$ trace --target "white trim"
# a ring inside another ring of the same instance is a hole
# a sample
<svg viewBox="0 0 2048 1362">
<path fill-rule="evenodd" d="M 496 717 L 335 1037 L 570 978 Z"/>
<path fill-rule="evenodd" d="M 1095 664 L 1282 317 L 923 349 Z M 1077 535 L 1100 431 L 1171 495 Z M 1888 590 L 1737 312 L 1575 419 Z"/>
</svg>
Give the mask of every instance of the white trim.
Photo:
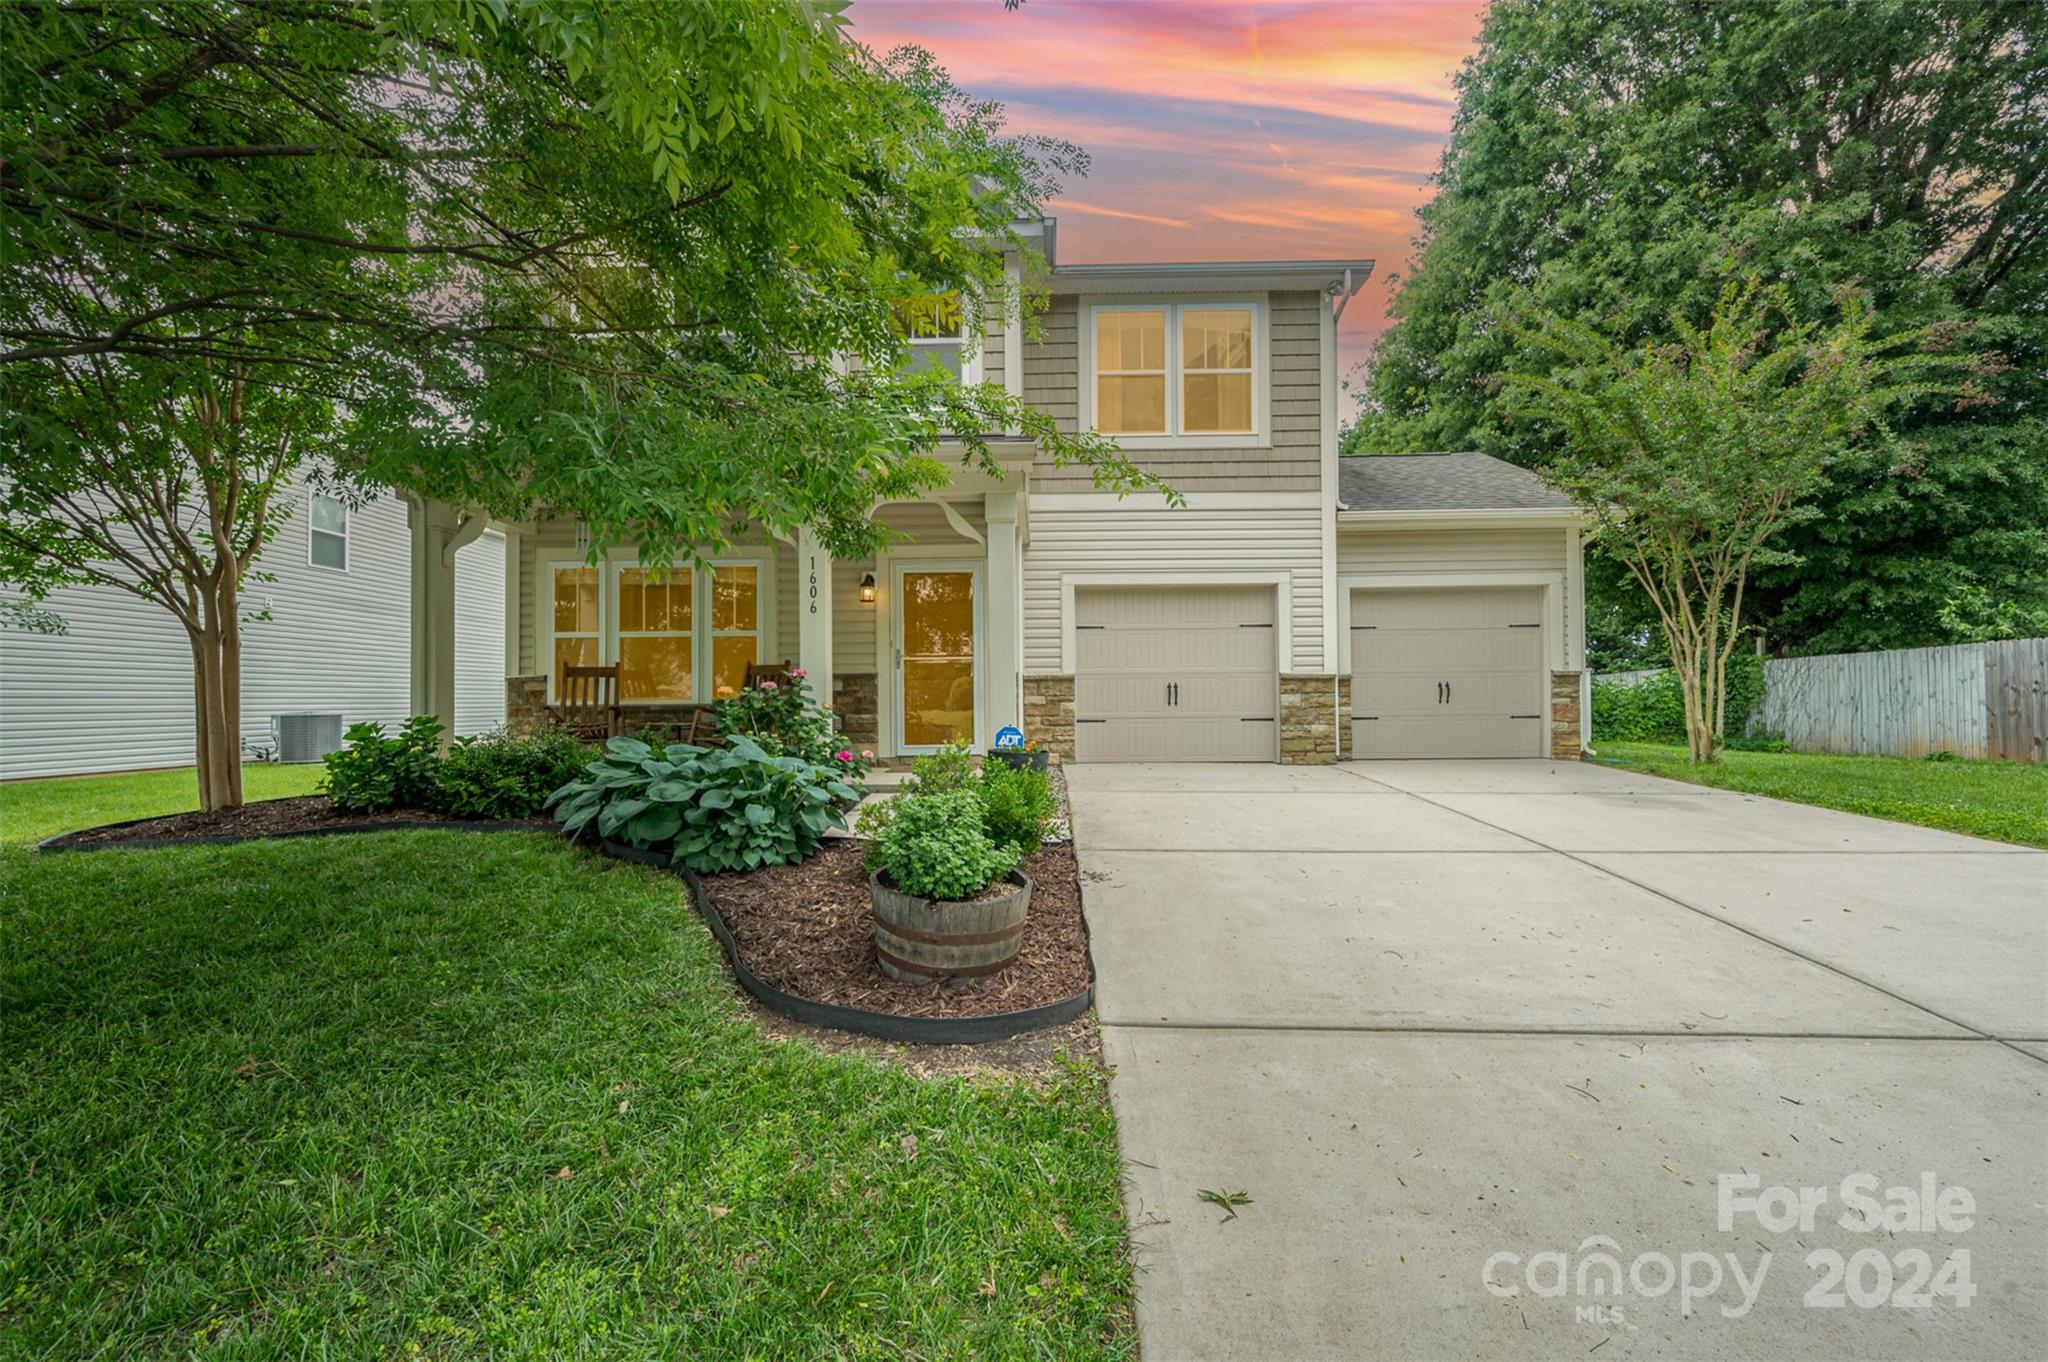
<svg viewBox="0 0 2048 1362">
<path fill-rule="evenodd" d="M 1005 345 L 1003 379 L 1005 389 L 1009 396 L 1021 401 L 1023 394 L 1023 334 L 1022 315 L 1023 303 L 1021 263 L 1014 255 L 1005 262 L 1004 335 Z"/>
<path fill-rule="evenodd" d="M 1325 667 L 1334 676 L 1339 673 L 1335 652 L 1345 641 L 1336 629 L 1336 611 L 1329 606 L 1336 596 L 1337 548 L 1335 522 L 1339 476 L 1339 438 L 1337 426 L 1337 358 L 1336 319 L 1329 305 L 1319 308 L 1320 379 L 1320 437 L 1319 536 L 1321 540 L 1321 568 L 1323 591 L 1323 648 Z M 1340 708 L 1333 687 L 1333 708 Z M 1349 716 L 1338 715 L 1340 723 Z"/>
<path fill-rule="evenodd" d="M 1173 289 L 1322 290 L 1350 282 L 1353 293 L 1371 277 L 1375 263 L 1372 259 L 1351 260 L 1123 263 L 1075 265 L 1054 268 L 1047 289 L 1054 295 L 1091 294 L 1140 289 L 1151 291 Z"/>
<path fill-rule="evenodd" d="M 1278 672 L 1291 674 L 1293 658 L 1291 633 L 1293 572 L 1287 570 L 1230 572 L 1170 573 L 1138 570 L 1132 571 L 1060 573 L 1061 673 L 1072 676 L 1076 669 L 1076 587 L 1119 586 L 1161 588 L 1248 585 L 1275 587 L 1275 664 Z"/>
<path fill-rule="evenodd" d="M 1560 527 L 1583 524 L 1582 517 L 1576 507 L 1502 508 L 1423 510 L 1339 510 L 1336 517 L 1339 528 L 1368 529 L 1534 527 Z"/>
<path fill-rule="evenodd" d="M 932 555 L 920 550 L 915 556 L 892 560 L 889 565 L 890 602 L 890 689 L 894 698 L 902 695 L 902 578 L 905 572 L 934 571 L 966 571 L 971 574 L 973 649 L 972 662 L 973 715 L 970 723 L 969 750 L 983 751 L 982 731 L 986 705 L 987 572 L 984 558 L 961 555 Z M 893 700 L 887 713 L 889 742 L 895 755 L 913 755 L 938 751 L 936 744 L 911 745 L 904 740 L 904 718 L 899 697 Z"/>
<path fill-rule="evenodd" d="M 767 545 L 739 545 L 728 553 L 697 563 L 682 561 L 660 565 L 692 571 L 691 699 L 622 702 L 626 708 L 711 702 L 712 627 L 708 569 L 736 566 L 756 567 L 757 662 L 777 661 L 766 653 L 777 640 L 777 555 Z M 558 567 L 595 567 L 599 573 L 599 663 L 606 666 L 618 662 L 617 573 L 622 569 L 656 566 L 642 562 L 636 550 L 625 549 L 600 558 L 595 564 L 572 550 L 557 549 L 537 554 L 534 569 L 535 665 L 544 676 L 547 703 L 557 702 L 552 646 L 554 642 L 552 576 Z"/>
<path fill-rule="evenodd" d="M 520 528 L 512 525 L 501 525 L 497 530 L 503 545 L 505 561 L 504 621 L 504 647 L 505 677 L 520 675 L 520 624 L 523 584 L 523 565 Z"/>
<path fill-rule="evenodd" d="M 353 510 L 345 499 L 315 490 L 309 490 L 306 520 L 308 531 L 306 557 L 307 565 L 324 571 L 349 572 L 354 561 L 353 530 Z M 313 558 L 314 536 L 322 534 L 332 537 L 335 531 L 315 528 L 313 521 L 315 504 L 323 499 L 342 507 L 343 528 L 339 535 L 343 544 L 343 562 L 338 566 L 320 563 Z"/>
<path fill-rule="evenodd" d="M 1339 576 L 1336 611 L 1341 656 L 1336 661 L 1343 675 L 1351 675 L 1351 597 L 1356 590 L 1390 590 L 1444 588 L 1539 587 L 1543 588 L 1544 646 L 1546 671 L 1564 670 L 1564 628 L 1563 599 L 1566 587 L 1565 572 L 1523 571 L 1459 573 L 1455 572 L 1359 574 Z"/>
<path fill-rule="evenodd" d="M 1270 414 L 1271 338 L 1269 299 L 1262 294 L 1186 295 L 1171 298 L 1113 295 L 1091 300 L 1079 310 L 1077 322 L 1077 424 L 1082 431 L 1094 430 L 1096 379 L 1094 350 L 1095 314 L 1118 311 L 1155 311 L 1165 314 L 1165 342 L 1166 432 L 1158 434 L 1114 434 L 1117 445 L 1132 451 L 1184 449 L 1269 448 L 1273 437 Z M 1183 380 L 1180 314 L 1183 309 L 1199 309 L 1246 307 L 1252 312 L 1253 337 L 1252 402 L 1253 429 L 1247 433 L 1180 433 Z"/>
<path fill-rule="evenodd" d="M 982 533 L 974 528 L 963 516 L 950 498 L 939 497 L 934 499 L 951 528 L 962 538 L 984 546 L 986 541 Z"/>
<path fill-rule="evenodd" d="M 1566 531 L 1565 589 L 1564 600 L 1565 621 L 1564 652 L 1565 670 L 1584 670 L 1584 587 L 1581 530 L 1576 524 Z"/>
<path fill-rule="evenodd" d="M 1198 491 L 1184 494 L 1184 505 L 1180 508 L 1169 507 L 1160 492 L 1136 492 L 1124 495 L 1106 492 L 1049 493 L 1032 492 L 1029 497 L 1031 510 L 1041 512 L 1084 511 L 1169 511 L 1177 509 L 1208 510 L 1314 510 L 1325 506 L 1323 494 L 1313 491 Z"/>
</svg>

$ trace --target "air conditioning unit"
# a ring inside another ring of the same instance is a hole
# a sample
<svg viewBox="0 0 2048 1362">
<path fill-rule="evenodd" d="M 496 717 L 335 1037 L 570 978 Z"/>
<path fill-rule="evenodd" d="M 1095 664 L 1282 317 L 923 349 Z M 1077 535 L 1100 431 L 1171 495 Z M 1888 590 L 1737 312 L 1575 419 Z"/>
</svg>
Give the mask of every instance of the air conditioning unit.
<svg viewBox="0 0 2048 1362">
<path fill-rule="evenodd" d="M 329 753 L 342 748 L 343 716 L 338 712 L 295 711 L 273 715 L 271 723 L 278 761 L 282 763 L 318 763 Z"/>
</svg>

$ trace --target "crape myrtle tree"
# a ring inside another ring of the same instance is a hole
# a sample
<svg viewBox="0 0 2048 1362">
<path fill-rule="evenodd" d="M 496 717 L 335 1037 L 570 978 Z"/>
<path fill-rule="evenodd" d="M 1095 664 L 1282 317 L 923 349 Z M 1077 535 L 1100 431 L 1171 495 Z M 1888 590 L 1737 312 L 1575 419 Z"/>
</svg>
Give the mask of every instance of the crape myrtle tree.
<svg viewBox="0 0 2048 1362">
<path fill-rule="evenodd" d="M 50 624 L 41 602 L 59 586 L 92 582 L 131 591 L 174 614 L 192 641 L 202 807 L 240 803 L 239 666 L 246 586 L 291 507 L 287 485 L 393 486 L 475 516 L 571 515 L 589 525 L 593 550 L 633 541 L 650 561 L 719 549 L 742 523 L 787 535 L 802 525 L 846 557 L 878 546 L 872 504 L 943 484 L 951 457 L 991 468 L 984 431 L 1019 432 L 1112 490 L 1156 485 L 1104 439 L 1067 435 L 1000 389 L 907 372 L 903 331 L 924 300 L 962 297 L 1030 312 L 1035 288 L 1005 288 L 1004 248 L 1024 248 L 1011 226 L 1086 161 L 1070 144 L 1004 134 L 999 106 L 966 98 L 922 52 L 870 53 L 831 0 L 759 0 L 743 6 L 476 0 L 392 4 L 304 0 L 178 0 L 154 5 L 50 1 L 0 7 L 0 47 L 9 63 L 0 131 L 0 451 L 0 575 L 15 623 Z"/>
<path fill-rule="evenodd" d="M 1867 446 L 1896 459 L 1900 449 L 1886 418 L 1938 399 L 1969 404 L 1982 398 L 1975 378 L 1996 372 L 1999 361 L 1942 355 L 1954 328 L 1924 328 L 1879 338 L 1868 298 L 1845 289 L 1831 325 L 1798 318 L 1789 288 L 1752 280 L 1726 283 L 1704 326 L 1671 317 L 1675 341 L 1629 344 L 1568 318 L 1546 313 L 1515 323 L 1521 344 L 1550 361 L 1537 371 L 1504 374 L 1500 405 L 1504 414 L 1555 427 L 1565 450 L 1547 465 L 1546 477 L 1577 500 L 1604 552 L 1628 574 L 1650 602 L 1681 691 L 1691 761 L 1718 762 L 1725 734 L 1727 666 L 1742 634 L 1746 592 L 1755 572 L 1793 560 L 1787 532 L 1821 514 L 1812 499 L 1832 466 Z"/>
<path fill-rule="evenodd" d="M 1941 643 L 2048 609 L 2048 264 L 2048 6 L 2029 0 L 1930 5 L 1914 0 L 1592 0 L 1588 4 L 1501 0 L 1488 8 L 1476 52 L 1457 76 L 1458 106 L 1431 200 L 1422 211 L 1415 266 L 1396 291 L 1347 450 L 1382 452 L 1477 448 L 1537 468 L 1558 452 L 1561 430 L 1507 420 L 1494 404 L 1493 375 L 1551 362 L 1549 353 L 1507 322 L 1529 308 L 1573 318 L 1630 341 L 1668 340 L 1672 312 L 1703 322 L 1731 271 L 1787 286 L 1802 317 L 1827 316 L 1832 289 L 1859 286 L 1894 329 L 1952 320 L 1972 327 L 1967 345 L 2008 356 L 2011 369 L 1983 382 L 1997 403 L 1927 406 L 1899 416 L 1908 451 L 1861 444 L 1833 462 L 1813 496 L 1822 513 L 1783 532 L 1797 559 L 1758 570 L 1749 607 L 1777 651 L 1845 651 Z M 1617 575 L 1597 545 L 1588 555 L 1589 589 Z"/>
</svg>

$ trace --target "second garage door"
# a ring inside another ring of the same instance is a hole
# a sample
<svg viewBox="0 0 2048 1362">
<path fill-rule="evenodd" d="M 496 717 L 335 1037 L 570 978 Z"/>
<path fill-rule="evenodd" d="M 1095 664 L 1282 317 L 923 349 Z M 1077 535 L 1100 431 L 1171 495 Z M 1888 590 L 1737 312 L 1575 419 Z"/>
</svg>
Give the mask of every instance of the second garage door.
<svg viewBox="0 0 2048 1362">
<path fill-rule="evenodd" d="M 1475 588 L 1470 589 L 1355 591 L 1351 598 L 1353 753 L 1359 758 L 1534 757 L 1543 755 L 1545 683 L 1541 588 Z"/>
<path fill-rule="evenodd" d="M 1271 587 L 1077 588 L 1075 701 L 1077 761 L 1272 761 L 1277 758 L 1274 593 Z"/>
</svg>

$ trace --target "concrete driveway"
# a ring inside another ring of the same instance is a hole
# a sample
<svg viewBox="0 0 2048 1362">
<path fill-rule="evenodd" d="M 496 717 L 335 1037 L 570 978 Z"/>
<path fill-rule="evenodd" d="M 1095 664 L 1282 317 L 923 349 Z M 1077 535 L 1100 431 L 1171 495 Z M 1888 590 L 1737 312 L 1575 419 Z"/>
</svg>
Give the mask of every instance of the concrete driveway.
<svg viewBox="0 0 2048 1362">
<path fill-rule="evenodd" d="M 1068 773 L 1139 1256 L 1138 1317 L 1147 1362 L 1202 1358 L 1677 1357 L 2048 1357 L 2048 853 L 1585 765 L 1535 762 L 1382 762 L 1336 766 L 1073 766 Z M 1197 1196 L 1204 1189 L 1251 1196 L 1233 1221 Z M 1807 1224 L 1778 1219 L 1780 1187 L 1813 1205 Z M 1861 1230 L 1861 1200 L 1899 1206 L 1889 1223 Z"/>
</svg>

